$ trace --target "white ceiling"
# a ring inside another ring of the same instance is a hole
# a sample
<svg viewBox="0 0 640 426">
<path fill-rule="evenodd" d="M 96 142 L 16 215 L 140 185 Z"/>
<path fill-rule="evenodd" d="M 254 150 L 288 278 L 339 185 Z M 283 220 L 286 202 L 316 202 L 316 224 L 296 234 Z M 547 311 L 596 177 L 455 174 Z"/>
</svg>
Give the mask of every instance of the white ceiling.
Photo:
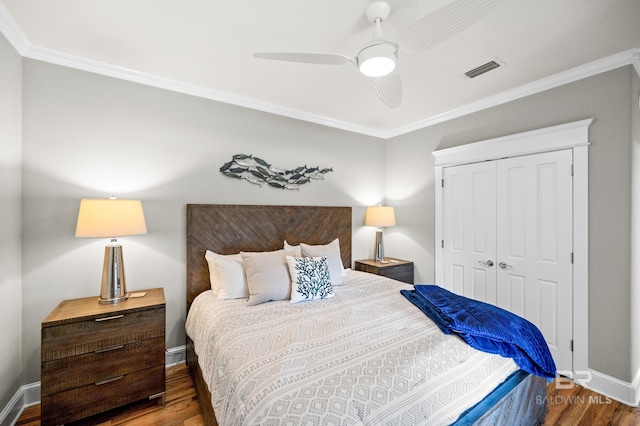
<svg viewBox="0 0 640 426">
<path fill-rule="evenodd" d="M 334 66 L 281 62 L 254 58 L 252 53 L 268 51 L 341 53 L 353 56 L 373 37 L 373 27 L 363 13 L 371 0 L 251 0 L 245 1 L 191 0 L 0 0 L 0 30 L 23 56 L 101 73 L 378 137 L 391 137 L 435 122 L 628 63 L 638 66 L 640 55 L 640 0 L 510 0 L 478 23 L 426 52 L 412 53 L 400 51 L 396 73 L 402 77 L 404 94 L 402 106 L 391 110 L 374 95 L 373 79 L 364 76 L 350 63 Z M 392 13 L 383 23 L 384 38 L 396 41 L 403 27 L 451 2 L 447 0 L 388 0 Z M 463 73 L 496 58 L 506 65 L 470 81 Z"/>
</svg>

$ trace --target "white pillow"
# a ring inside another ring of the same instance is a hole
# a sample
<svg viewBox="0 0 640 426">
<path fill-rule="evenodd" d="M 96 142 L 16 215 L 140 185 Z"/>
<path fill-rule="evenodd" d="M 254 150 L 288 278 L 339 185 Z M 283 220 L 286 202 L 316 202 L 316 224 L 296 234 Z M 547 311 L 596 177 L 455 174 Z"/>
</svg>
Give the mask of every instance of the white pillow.
<svg viewBox="0 0 640 426">
<path fill-rule="evenodd" d="M 286 256 L 292 283 L 291 292 L 291 303 L 296 303 L 300 302 L 334 297 L 330 275 L 326 257 L 298 257 Z"/>
<path fill-rule="evenodd" d="M 309 257 L 326 257 L 332 284 L 334 286 L 341 285 L 343 282 L 343 266 L 340 251 L 339 240 L 335 239 L 331 243 L 324 245 L 309 245 L 302 243 L 300 244 L 301 248 L 302 256 Z"/>
<path fill-rule="evenodd" d="M 208 264 L 210 273 L 210 282 L 215 298 L 220 300 L 244 298 L 249 297 L 248 287 L 247 283 L 241 255 L 240 254 L 228 255 L 221 255 L 211 251 L 207 250 L 205 254 L 205 258 Z"/>
<path fill-rule="evenodd" d="M 291 245 L 285 240 L 284 243 L 284 252 L 286 256 L 298 257 L 302 257 L 301 249 L 300 245 L 295 246 Z"/>
<path fill-rule="evenodd" d="M 247 302 L 247 306 L 251 306 L 270 301 L 281 300 L 288 300 L 290 297 L 291 287 L 288 266 L 283 249 L 270 252 L 241 252 L 242 259 L 245 270 L 249 292 L 249 298 Z"/>
</svg>

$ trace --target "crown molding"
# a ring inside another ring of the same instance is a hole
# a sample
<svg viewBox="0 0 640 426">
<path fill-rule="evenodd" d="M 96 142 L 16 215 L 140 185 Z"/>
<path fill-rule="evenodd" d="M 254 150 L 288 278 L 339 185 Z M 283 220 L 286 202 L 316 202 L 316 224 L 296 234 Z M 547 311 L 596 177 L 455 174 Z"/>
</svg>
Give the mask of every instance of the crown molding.
<svg viewBox="0 0 640 426">
<path fill-rule="evenodd" d="M 0 2 L 0 31 L 22 57 L 50 63 L 93 73 L 124 80 L 203 98 L 282 116 L 347 131 L 384 139 L 385 133 L 374 129 L 358 126 L 353 124 L 276 105 L 219 91 L 205 87 L 191 84 L 98 61 L 39 46 L 31 43 L 22 31 L 4 5 Z"/>
<path fill-rule="evenodd" d="M 277 105 L 167 78 L 122 67 L 31 44 L 4 5 L 0 2 L 0 30 L 20 55 L 24 57 L 159 88 L 273 114 L 307 122 L 382 139 L 389 139 L 453 119 L 528 96 L 626 65 L 632 65 L 640 76 L 640 48 L 625 51 L 524 85 L 478 101 L 391 131 L 382 131 Z"/>
<path fill-rule="evenodd" d="M 26 36 L 22 31 L 6 8 L 3 3 L 0 3 L 0 32 L 6 37 L 9 42 L 22 57 L 30 44 Z"/>
<path fill-rule="evenodd" d="M 486 109 L 564 85 L 627 65 L 633 65 L 636 71 L 640 77 L 640 47 L 621 52 L 550 76 L 489 97 L 467 105 L 395 130 L 386 134 L 386 138 L 392 138 L 398 136 Z"/>
<path fill-rule="evenodd" d="M 276 105 L 212 89 L 202 86 L 191 84 L 102 62 L 35 45 L 30 44 L 22 56 L 26 58 L 37 60 L 89 72 L 181 93 L 282 116 L 351 132 L 363 134 L 379 138 L 384 138 L 384 133 L 373 129 L 357 126 L 353 124 Z"/>
</svg>

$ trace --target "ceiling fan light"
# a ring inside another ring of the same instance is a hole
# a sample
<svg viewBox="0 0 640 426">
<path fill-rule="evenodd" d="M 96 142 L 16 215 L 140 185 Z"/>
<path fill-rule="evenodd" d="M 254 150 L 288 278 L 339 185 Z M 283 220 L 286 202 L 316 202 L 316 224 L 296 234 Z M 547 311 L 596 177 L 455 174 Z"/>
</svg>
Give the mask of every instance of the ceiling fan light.
<svg viewBox="0 0 640 426">
<path fill-rule="evenodd" d="M 395 69 L 397 57 L 397 45 L 389 42 L 374 40 L 373 42 L 361 50 L 357 57 L 358 68 L 362 74 L 371 77 L 381 77 L 390 73 Z"/>
<path fill-rule="evenodd" d="M 396 65 L 395 58 L 391 56 L 375 56 L 377 57 L 372 57 L 360 62 L 359 67 L 360 72 L 365 75 L 371 77 L 380 77 L 386 75 L 390 73 L 394 70 Z"/>
</svg>

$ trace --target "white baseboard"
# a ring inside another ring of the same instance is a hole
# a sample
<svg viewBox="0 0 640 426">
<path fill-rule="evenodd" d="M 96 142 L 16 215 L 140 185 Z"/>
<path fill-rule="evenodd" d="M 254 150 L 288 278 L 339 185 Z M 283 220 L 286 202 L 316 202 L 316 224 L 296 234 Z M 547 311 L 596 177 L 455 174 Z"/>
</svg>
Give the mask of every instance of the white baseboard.
<svg viewBox="0 0 640 426">
<path fill-rule="evenodd" d="M 37 382 L 21 386 L 11 399 L 5 408 L 0 413 L 0 426 L 11 426 L 16 423 L 25 408 L 40 403 L 40 382 Z M 171 348 L 166 350 L 165 361 L 166 368 L 182 363 L 186 362 L 186 345 Z"/>
<path fill-rule="evenodd" d="M 0 413 L 0 426 L 11 426 L 15 424 L 25 408 L 40 403 L 40 382 L 29 384 L 20 387 L 19 389 L 11 399 L 5 408 Z"/>
<path fill-rule="evenodd" d="M 629 383 L 597 371 L 591 370 L 592 377 L 589 382 L 584 384 L 584 386 L 598 393 L 629 406 L 637 407 L 639 403 L 640 393 L 640 369 L 636 375 L 633 383 Z"/>
<path fill-rule="evenodd" d="M 182 363 L 186 362 L 186 346 L 184 345 L 172 348 L 166 350 L 165 363 L 166 367 L 170 367 Z"/>
<path fill-rule="evenodd" d="M 638 369 L 636 373 L 635 377 L 632 383 L 635 393 L 634 403 L 633 407 L 638 407 L 640 404 L 640 369 Z"/>
</svg>

